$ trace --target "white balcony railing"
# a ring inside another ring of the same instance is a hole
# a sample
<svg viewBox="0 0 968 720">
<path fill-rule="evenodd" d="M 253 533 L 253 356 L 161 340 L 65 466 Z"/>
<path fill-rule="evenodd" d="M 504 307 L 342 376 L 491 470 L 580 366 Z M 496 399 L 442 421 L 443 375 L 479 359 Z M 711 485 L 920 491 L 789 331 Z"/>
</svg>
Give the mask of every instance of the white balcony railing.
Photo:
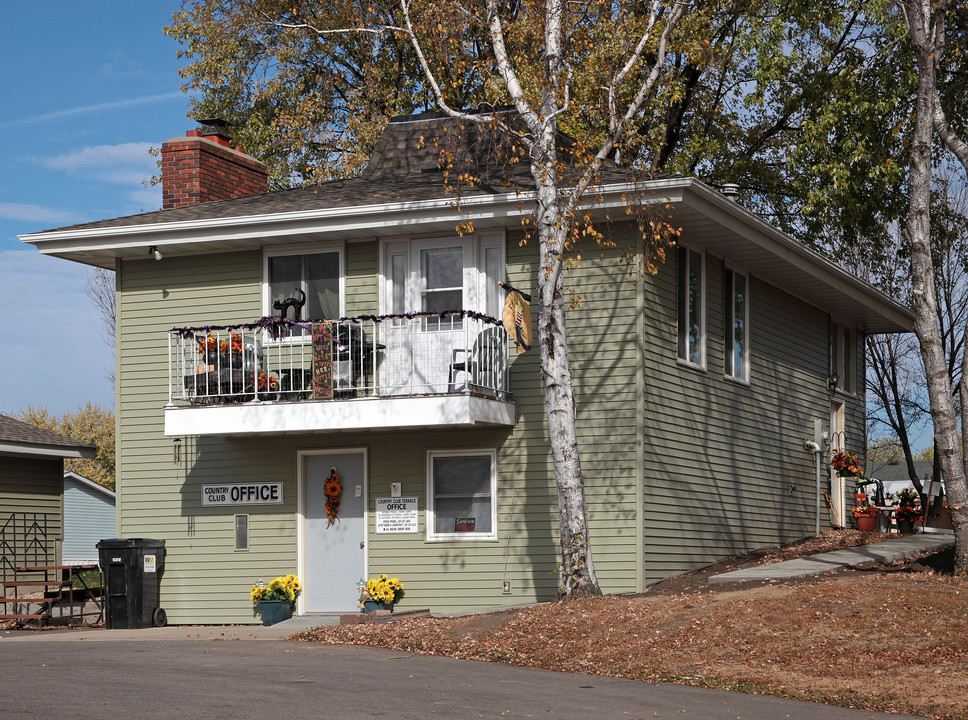
<svg viewBox="0 0 968 720">
<path fill-rule="evenodd" d="M 508 342 L 506 332 L 497 321 L 475 313 L 456 311 L 450 313 L 344 319 L 316 324 L 317 336 L 314 344 L 311 322 L 297 324 L 267 317 L 255 324 L 226 327 L 181 328 L 169 332 L 169 403 L 206 404 L 318 400 L 468 393 L 506 399 L 508 392 Z"/>
</svg>

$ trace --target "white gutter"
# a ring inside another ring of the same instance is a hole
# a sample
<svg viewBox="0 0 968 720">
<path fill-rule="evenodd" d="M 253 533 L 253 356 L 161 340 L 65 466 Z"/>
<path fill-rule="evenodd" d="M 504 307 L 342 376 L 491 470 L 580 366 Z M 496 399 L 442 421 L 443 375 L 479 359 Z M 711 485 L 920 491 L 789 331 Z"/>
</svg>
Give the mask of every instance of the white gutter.
<svg viewBox="0 0 968 720">
<path fill-rule="evenodd" d="M 6 442 L 0 442 L 0 455 L 33 456 L 40 456 L 62 458 L 95 458 L 97 454 L 96 448 L 87 448 L 29 445 Z"/>
</svg>

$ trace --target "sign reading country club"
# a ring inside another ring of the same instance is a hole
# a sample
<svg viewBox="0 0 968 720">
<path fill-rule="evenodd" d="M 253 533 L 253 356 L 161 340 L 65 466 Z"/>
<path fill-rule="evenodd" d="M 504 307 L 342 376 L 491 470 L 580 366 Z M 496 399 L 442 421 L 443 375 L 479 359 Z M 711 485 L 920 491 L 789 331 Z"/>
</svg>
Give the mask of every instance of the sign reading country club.
<svg viewBox="0 0 968 720">
<path fill-rule="evenodd" d="M 201 506 L 207 506 L 253 505 L 283 504 L 283 482 L 271 482 L 269 483 L 233 484 L 206 484 L 201 486 Z"/>
</svg>

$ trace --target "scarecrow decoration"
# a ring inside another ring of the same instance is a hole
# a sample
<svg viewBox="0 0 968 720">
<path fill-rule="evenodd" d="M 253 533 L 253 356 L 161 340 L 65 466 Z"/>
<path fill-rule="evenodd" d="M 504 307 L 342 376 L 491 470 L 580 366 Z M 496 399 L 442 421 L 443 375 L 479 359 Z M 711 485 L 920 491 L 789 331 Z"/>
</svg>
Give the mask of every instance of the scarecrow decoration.
<svg viewBox="0 0 968 720">
<path fill-rule="evenodd" d="M 502 287 L 508 292 L 504 306 L 502 316 L 503 324 L 506 331 L 516 344 L 518 354 L 522 354 L 531 348 L 533 343 L 532 336 L 532 321 L 528 302 L 532 301 L 532 297 L 528 294 L 514 288 L 503 281 L 499 281 L 498 285 Z"/>
</svg>

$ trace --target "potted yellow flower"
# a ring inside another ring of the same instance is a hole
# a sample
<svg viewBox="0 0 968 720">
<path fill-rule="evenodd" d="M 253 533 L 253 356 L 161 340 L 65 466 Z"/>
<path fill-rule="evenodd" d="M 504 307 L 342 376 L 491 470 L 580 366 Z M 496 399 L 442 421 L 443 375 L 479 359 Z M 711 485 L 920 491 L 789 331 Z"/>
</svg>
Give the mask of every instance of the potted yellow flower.
<svg viewBox="0 0 968 720">
<path fill-rule="evenodd" d="M 378 610 L 388 610 L 393 611 L 393 606 L 404 596 L 404 584 L 397 578 L 389 578 L 384 573 L 377 578 L 359 582 L 357 586 L 360 593 L 358 604 L 364 613 L 368 613 Z"/>
<path fill-rule="evenodd" d="M 251 589 L 251 599 L 261 610 L 264 625 L 269 626 L 291 618 L 294 608 L 294 604 L 302 590 L 302 586 L 296 575 L 279 576 L 266 585 L 261 579 Z"/>
</svg>

